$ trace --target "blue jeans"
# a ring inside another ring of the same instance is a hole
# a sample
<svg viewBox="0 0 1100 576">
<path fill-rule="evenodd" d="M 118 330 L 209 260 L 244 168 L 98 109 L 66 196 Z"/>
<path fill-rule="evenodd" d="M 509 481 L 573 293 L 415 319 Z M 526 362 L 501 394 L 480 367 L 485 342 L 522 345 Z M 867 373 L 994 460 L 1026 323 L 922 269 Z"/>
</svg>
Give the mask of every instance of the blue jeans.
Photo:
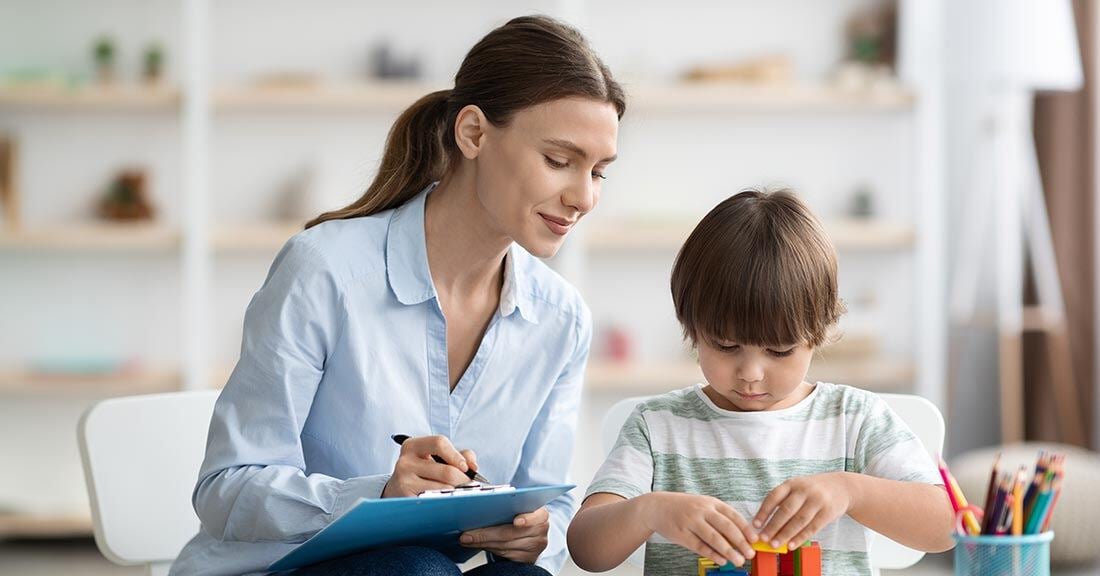
<svg viewBox="0 0 1100 576">
<path fill-rule="evenodd" d="M 292 576 L 462 576 L 462 572 L 452 560 L 442 553 L 434 549 L 414 546 L 403 546 L 363 552 L 323 562 L 302 568 L 291 573 Z M 466 576 L 549 576 L 548 572 L 541 567 L 499 559 L 497 561 L 483 565 L 466 572 Z"/>
</svg>

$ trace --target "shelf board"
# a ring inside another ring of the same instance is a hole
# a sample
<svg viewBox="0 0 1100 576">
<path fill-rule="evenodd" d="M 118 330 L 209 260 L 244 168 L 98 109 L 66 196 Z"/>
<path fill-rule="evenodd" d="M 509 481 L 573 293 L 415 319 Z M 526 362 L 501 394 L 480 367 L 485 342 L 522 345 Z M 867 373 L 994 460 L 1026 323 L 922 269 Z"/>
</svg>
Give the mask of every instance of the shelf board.
<svg viewBox="0 0 1100 576">
<path fill-rule="evenodd" d="M 23 538 L 53 538 L 90 536 L 93 532 L 93 527 L 90 515 L 73 514 L 69 515 L 44 515 L 13 513 L 0 513 L 0 538 L 18 537 Z"/>
<path fill-rule="evenodd" d="M 696 224 L 688 221 L 603 222 L 590 225 L 585 231 L 584 243 L 594 252 L 658 251 L 662 250 L 675 251 L 680 248 Z M 843 219 L 824 222 L 826 230 L 838 250 L 880 251 L 909 249 L 914 245 L 915 233 L 913 227 L 907 224 L 876 220 Z"/>
<path fill-rule="evenodd" d="M 630 108 L 645 111 L 822 112 L 895 112 L 911 110 L 915 98 L 910 91 L 902 89 L 874 92 L 849 92 L 827 85 L 795 85 L 761 86 L 745 84 L 700 83 L 694 84 L 643 85 L 628 89 Z M 214 96 L 215 109 L 224 111 L 261 110 L 344 111 L 401 111 L 422 96 L 442 87 L 413 82 L 371 83 L 359 83 L 274 86 L 244 86 L 218 88 Z"/>
<path fill-rule="evenodd" d="M 163 85 L 154 85 L 150 86 L 135 84 L 102 85 L 89 85 L 77 87 L 69 87 L 53 85 L 0 85 L 0 109 L 7 108 L 88 111 L 168 111 L 178 109 L 182 100 L 179 88 Z"/>
<path fill-rule="evenodd" d="M 652 394 L 670 391 L 704 381 L 701 371 L 697 363 L 686 361 L 646 364 L 622 364 L 611 362 L 594 361 L 589 363 L 586 376 L 588 390 L 600 392 L 619 392 L 631 394 Z M 841 360 L 817 359 L 812 363 L 808 379 L 851 385 L 879 392 L 902 390 L 912 385 L 916 375 L 914 366 L 906 361 L 895 361 L 884 359 L 849 359 Z"/>
<path fill-rule="evenodd" d="M 215 230 L 212 241 L 215 250 L 221 252 L 251 252 L 274 251 L 282 247 L 290 237 L 304 229 L 304 222 L 279 222 L 274 223 L 257 223 L 226 225 L 219 225 Z"/>
<path fill-rule="evenodd" d="M 349 111 L 372 112 L 400 112 L 425 95 L 440 88 L 419 83 L 399 82 L 365 83 L 276 86 L 254 86 L 224 87 L 216 90 L 213 99 L 215 109 L 219 111 Z"/>
<path fill-rule="evenodd" d="M 115 395 L 125 395 L 175 391 L 180 389 L 182 380 L 179 372 L 170 370 L 139 370 L 114 373 L 77 374 L 59 373 L 42 373 L 19 370 L 0 372 L 0 394 L 35 395 L 59 395 L 89 393 Z"/>
<path fill-rule="evenodd" d="M 0 250 L 76 252 L 159 252 L 177 249 L 180 244 L 180 234 L 175 229 L 156 224 L 82 224 L 63 226 L 57 225 L 46 228 L 11 231 L 0 231 Z"/>
<path fill-rule="evenodd" d="M 724 111 L 739 112 L 902 112 L 912 110 L 916 98 L 911 91 L 901 87 L 893 90 L 869 91 L 847 91 L 825 84 L 797 84 L 763 85 L 728 83 L 684 83 L 676 84 L 628 87 L 630 109 L 649 111 L 706 112 Z"/>
</svg>

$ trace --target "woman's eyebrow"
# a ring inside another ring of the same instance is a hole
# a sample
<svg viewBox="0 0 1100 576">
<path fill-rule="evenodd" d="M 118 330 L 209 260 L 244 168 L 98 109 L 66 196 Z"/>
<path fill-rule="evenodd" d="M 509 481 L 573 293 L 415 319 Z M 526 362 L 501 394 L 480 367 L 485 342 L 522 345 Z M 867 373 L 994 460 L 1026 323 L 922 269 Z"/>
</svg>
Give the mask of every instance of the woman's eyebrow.
<svg viewBox="0 0 1100 576">
<path fill-rule="evenodd" d="M 571 141 L 560 139 L 544 139 L 543 142 L 547 144 L 565 149 L 575 154 L 583 159 L 588 159 L 589 157 L 586 151 Z M 603 159 L 598 163 L 609 163 L 613 161 L 617 158 L 617 154 Z"/>
</svg>

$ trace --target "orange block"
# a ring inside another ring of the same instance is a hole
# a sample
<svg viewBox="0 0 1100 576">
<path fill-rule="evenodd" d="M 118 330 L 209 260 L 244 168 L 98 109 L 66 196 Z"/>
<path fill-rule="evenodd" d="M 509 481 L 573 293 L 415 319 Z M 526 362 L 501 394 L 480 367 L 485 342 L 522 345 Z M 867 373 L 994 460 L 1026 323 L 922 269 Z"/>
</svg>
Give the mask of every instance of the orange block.
<svg viewBox="0 0 1100 576">
<path fill-rule="evenodd" d="M 778 570 L 777 554 L 770 552 L 762 552 L 758 551 L 752 560 L 751 565 L 751 576 L 778 576 Z"/>
<path fill-rule="evenodd" d="M 794 551 L 795 565 L 795 576 L 822 576 L 822 570 L 821 565 L 822 557 L 821 548 L 817 542 L 813 542 L 799 548 Z"/>
</svg>

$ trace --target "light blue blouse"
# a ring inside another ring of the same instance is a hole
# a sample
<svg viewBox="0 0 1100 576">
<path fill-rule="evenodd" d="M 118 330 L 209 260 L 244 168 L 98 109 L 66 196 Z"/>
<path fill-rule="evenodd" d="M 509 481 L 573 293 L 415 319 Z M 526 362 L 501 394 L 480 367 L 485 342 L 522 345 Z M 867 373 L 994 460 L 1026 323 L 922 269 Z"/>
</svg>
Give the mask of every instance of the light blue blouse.
<svg viewBox="0 0 1100 576">
<path fill-rule="evenodd" d="M 173 564 L 172 574 L 255 574 L 341 515 L 362 498 L 379 498 L 400 451 L 390 435 L 447 435 L 458 448 L 475 450 L 481 472 L 488 480 L 521 486 L 567 482 L 583 380 L 591 338 L 591 315 L 577 291 L 540 261 L 514 244 L 507 253 L 501 301 L 472 361 L 452 392 L 449 387 L 445 320 L 428 270 L 423 211 L 430 187 L 402 207 L 367 217 L 326 222 L 294 236 L 282 249 L 246 311 L 240 359 L 217 402 L 210 427 L 206 455 L 192 499 L 202 527 Z M 565 531 L 576 507 L 575 496 L 566 495 L 550 503 L 551 525 L 549 544 L 537 563 L 554 573 L 566 559 Z"/>
</svg>

